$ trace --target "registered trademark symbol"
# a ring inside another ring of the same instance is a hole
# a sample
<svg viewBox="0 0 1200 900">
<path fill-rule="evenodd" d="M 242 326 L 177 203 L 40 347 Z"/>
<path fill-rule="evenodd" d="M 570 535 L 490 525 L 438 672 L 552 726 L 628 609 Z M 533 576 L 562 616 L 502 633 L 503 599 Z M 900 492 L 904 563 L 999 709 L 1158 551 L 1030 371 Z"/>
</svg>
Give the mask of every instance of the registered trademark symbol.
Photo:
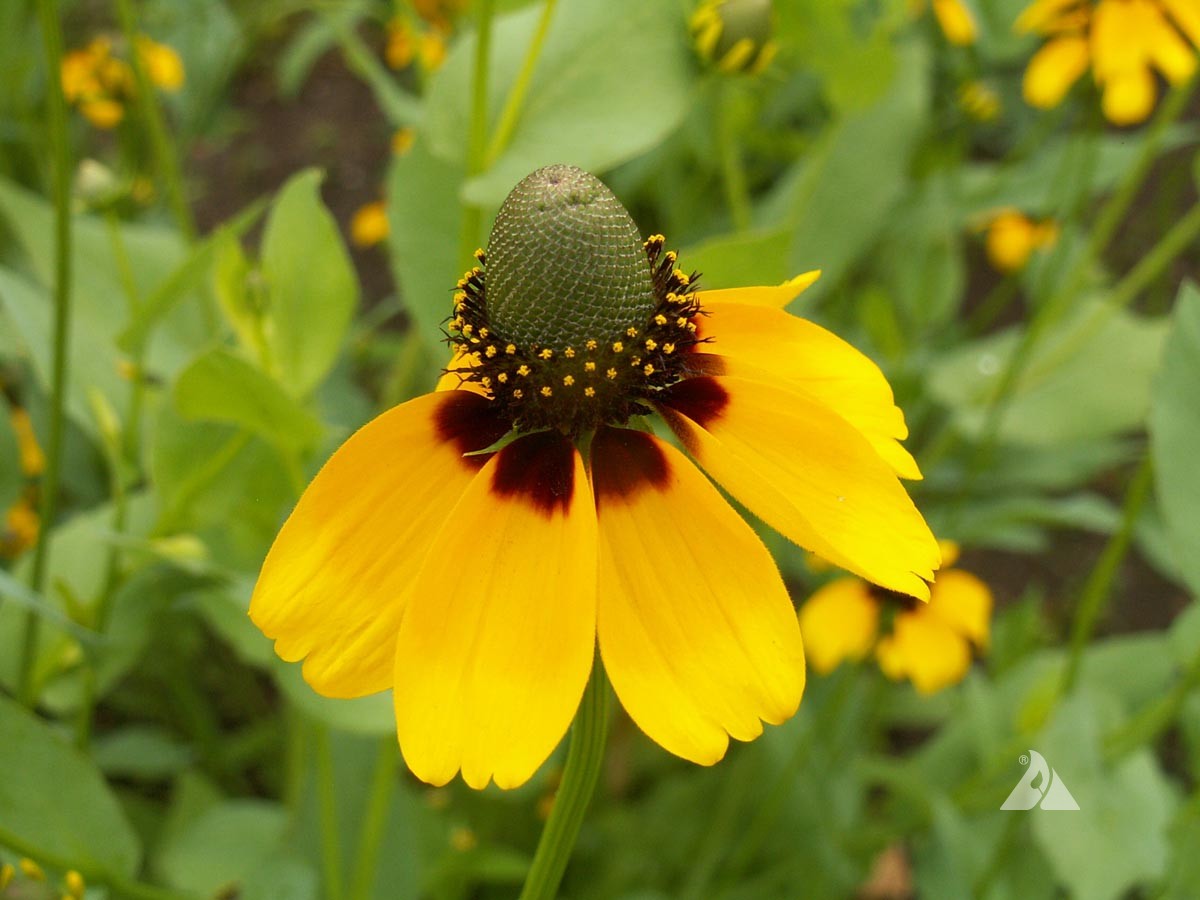
<svg viewBox="0 0 1200 900">
<path fill-rule="evenodd" d="M 1029 761 L 1029 756 L 1026 754 L 1021 754 L 1019 758 L 1019 763 L 1022 765 L 1028 765 Z"/>
</svg>

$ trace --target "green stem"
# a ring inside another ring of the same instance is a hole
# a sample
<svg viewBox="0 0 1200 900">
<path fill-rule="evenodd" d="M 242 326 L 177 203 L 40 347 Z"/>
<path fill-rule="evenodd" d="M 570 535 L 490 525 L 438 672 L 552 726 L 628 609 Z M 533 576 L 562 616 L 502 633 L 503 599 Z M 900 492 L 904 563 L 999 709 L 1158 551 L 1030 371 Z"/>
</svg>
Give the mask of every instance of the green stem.
<svg viewBox="0 0 1200 900">
<path fill-rule="evenodd" d="M 546 0 L 533 37 L 525 56 L 520 70 L 509 93 L 484 159 L 483 170 L 489 169 L 508 146 L 517 123 L 552 20 L 557 0 Z"/>
<path fill-rule="evenodd" d="M 389 736 L 381 741 L 368 797 L 368 801 L 360 833 L 354 868 L 351 878 L 348 900 L 368 900 L 371 896 L 382 842 L 388 821 L 396 782 L 396 741 Z"/>
<path fill-rule="evenodd" d="M 552 900 L 556 895 L 602 768 L 608 725 L 609 686 L 601 661 L 597 657 L 572 729 L 569 749 L 561 783 L 521 893 L 520 900 Z"/>
<path fill-rule="evenodd" d="M 116 13 L 129 53 L 129 60 L 136 86 L 136 102 L 148 136 L 157 169 L 165 184 L 168 201 L 177 226 L 188 241 L 194 239 L 196 231 L 191 211 L 187 203 L 177 151 L 167 128 L 161 107 L 156 98 L 155 89 L 147 74 L 137 51 L 138 27 L 132 0 L 115 0 Z"/>
<path fill-rule="evenodd" d="M 469 180 L 484 171 L 487 145 L 487 117 L 489 66 L 494 0 L 479 0 L 477 30 L 472 84 L 471 109 L 465 177 Z M 482 219 L 482 211 L 479 205 L 464 203 L 460 230 L 459 257 L 466 265 L 477 245 Z"/>
<path fill-rule="evenodd" d="M 717 138 L 722 170 L 722 178 L 730 214 L 736 230 L 741 233 L 751 226 L 751 207 L 744 165 L 735 127 L 736 93 L 737 87 L 732 79 L 720 79 L 717 83 Z"/>
<path fill-rule="evenodd" d="M 332 753 L 328 728 L 319 724 L 316 728 L 315 741 L 321 845 L 321 857 L 325 895 L 330 900 L 341 900 L 345 897 L 343 878 L 342 859 L 336 802 Z"/>
<path fill-rule="evenodd" d="M 54 313 L 49 440 L 41 486 L 39 516 L 40 526 L 31 569 L 31 584 L 35 593 L 44 596 L 48 569 L 49 536 L 56 513 L 63 440 L 71 300 L 71 238 L 70 195 L 71 164 L 67 133 L 67 110 L 61 87 L 62 38 L 55 0 L 37 0 L 46 62 L 48 119 L 55 207 L 55 260 Z M 23 626 L 17 681 L 17 695 L 25 705 L 33 705 L 36 693 L 33 674 L 41 620 L 33 611 L 27 611 Z"/>
<path fill-rule="evenodd" d="M 1117 572 L 1129 548 L 1137 519 L 1149 494 L 1153 479 L 1153 471 L 1150 457 L 1148 453 L 1140 463 L 1127 488 L 1121 524 L 1117 532 L 1110 538 L 1084 586 L 1073 618 L 1067 664 L 1062 680 L 1061 694 L 1066 695 L 1075 683 L 1084 652 L 1108 597 Z"/>
<path fill-rule="evenodd" d="M 1104 742 L 1105 758 L 1110 761 L 1118 760 L 1140 747 L 1147 746 L 1166 730 L 1175 719 L 1191 692 L 1200 687 L 1200 650 L 1198 650 L 1175 685 L 1167 695 L 1145 707 L 1118 730 L 1106 736 Z"/>
</svg>

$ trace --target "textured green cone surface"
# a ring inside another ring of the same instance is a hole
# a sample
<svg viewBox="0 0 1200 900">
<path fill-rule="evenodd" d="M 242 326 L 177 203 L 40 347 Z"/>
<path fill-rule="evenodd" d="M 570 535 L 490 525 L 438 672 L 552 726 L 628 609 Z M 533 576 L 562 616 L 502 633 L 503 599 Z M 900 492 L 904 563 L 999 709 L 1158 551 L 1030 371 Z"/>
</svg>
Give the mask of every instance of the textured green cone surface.
<svg viewBox="0 0 1200 900">
<path fill-rule="evenodd" d="M 640 326 L 656 306 L 650 269 L 637 226 L 611 191 L 593 175 L 570 165 L 551 165 L 538 170 L 523 179 L 506 198 L 498 214 L 489 239 L 486 260 L 486 288 L 489 320 L 509 338 L 523 345 L 537 344 L 557 348 L 584 343 L 587 339 L 610 340 L 632 326 Z"/>
</svg>

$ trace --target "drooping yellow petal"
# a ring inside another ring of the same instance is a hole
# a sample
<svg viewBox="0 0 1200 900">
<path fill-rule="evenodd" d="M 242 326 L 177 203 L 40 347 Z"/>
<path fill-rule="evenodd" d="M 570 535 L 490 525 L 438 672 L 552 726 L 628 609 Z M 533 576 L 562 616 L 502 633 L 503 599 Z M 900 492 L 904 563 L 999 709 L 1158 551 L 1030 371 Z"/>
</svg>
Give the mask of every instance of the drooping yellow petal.
<svg viewBox="0 0 1200 900">
<path fill-rule="evenodd" d="M 1033 55 L 1023 77 L 1023 94 L 1026 101 L 1035 108 L 1048 109 L 1058 105 L 1072 86 L 1087 70 L 1089 59 L 1088 41 L 1083 37 L 1076 35 L 1066 35 L 1049 41 Z"/>
<path fill-rule="evenodd" d="M 939 563 L 939 551 L 933 535 L 892 471 L 862 434 L 823 404 L 800 392 L 732 376 L 691 378 L 666 391 L 660 411 L 687 448 L 722 486 L 768 523 L 796 543 L 877 584 L 925 599 L 929 596 L 927 585 Z"/>
<path fill-rule="evenodd" d="M 897 442 L 909 435 L 902 411 L 896 406 L 890 385 L 876 364 L 849 343 L 808 320 L 765 307 L 719 302 L 706 306 L 707 316 L 697 317 L 698 337 L 712 339 L 701 348 L 724 359 L 723 372 L 798 389 L 829 407 L 865 435 L 875 449 L 902 478 L 919 479 L 922 475 L 913 457 Z"/>
<path fill-rule="evenodd" d="M 797 276 L 777 286 L 748 287 L 697 291 L 697 297 L 702 306 L 707 309 L 711 304 L 724 303 L 747 304 L 782 309 L 819 279 L 822 270 L 813 270 Z"/>
<path fill-rule="evenodd" d="M 596 513 L 580 454 L 566 438 L 553 430 L 522 437 L 491 457 L 449 515 L 448 524 L 434 537 L 426 565 L 417 575 L 396 643 L 394 695 L 400 748 L 412 772 L 429 784 L 444 785 L 460 770 L 468 786 L 481 789 L 492 779 L 500 788 L 513 788 L 527 781 L 564 736 L 584 690 L 594 657 L 596 625 Z M 450 392 L 442 396 L 473 396 L 464 392 Z"/>
<path fill-rule="evenodd" d="M 931 588 L 931 596 L 928 608 L 930 613 L 937 616 L 978 648 L 983 649 L 988 646 L 993 598 L 990 589 L 983 581 L 971 573 L 957 569 L 945 569 L 940 572 Z"/>
<path fill-rule="evenodd" d="M 1161 0 L 1176 25 L 1186 35 L 1193 45 L 1200 47 L 1200 3 L 1195 0 Z"/>
<path fill-rule="evenodd" d="M 1093 70 L 1097 82 L 1102 83 L 1111 77 L 1123 75 L 1146 66 L 1150 34 L 1148 27 L 1158 13 L 1153 7 L 1147 8 L 1135 0 L 1100 0 L 1093 14 L 1090 32 L 1090 46 Z"/>
<path fill-rule="evenodd" d="M 969 670 L 971 658 L 967 640 L 936 615 L 932 615 L 927 607 L 919 607 L 914 610 L 900 613 L 895 617 L 892 633 L 881 639 L 875 651 L 882 671 L 893 680 L 909 679 L 921 694 L 932 694 L 961 681 Z"/>
<path fill-rule="evenodd" d="M 328 696 L 353 698 L 391 688 L 395 642 L 408 590 L 430 547 L 432 537 L 485 460 L 462 455 L 492 445 L 508 428 L 488 414 L 486 401 L 465 391 L 422 396 L 383 413 L 349 438 L 322 468 L 301 497 L 267 555 L 250 603 L 250 618 L 275 644 L 276 653 L 289 662 L 305 659 L 303 676 L 316 691 Z"/>
<path fill-rule="evenodd" d="M 843 577 L 820 587 L 799 610 L 799 622 L 808 662 L 815 671 L 825 674 L 835 669 L 845 660 L 861 660 L 869 653 L 876 640 L 879 621 L 879 604 L 871 594 L 868 585 L 859 578 Z"/>
<path fill-rule="evenodd" d="M 770 554 L 752 530 L 696 467 L 678 450 L 646 433 L 605 427 L 593 440 L 591 468 L 599 523 L 600 559 L 598 607 L 598 631 L 603 661 L 617 695 L 635 722 L 654 740 L 676 755 L 707 766 L 724 757 L 729 737 L 749 741 L 761 733 L 763 720 L 777 725 L 795 713 L 804 687 L 804 659 L 799 630 L 788 594 Z"/>
<path fill-rule="evenodd" d="M 1115 125 L 1125 126 L 1137 124 L 1146 120 L 1153 110 L 1156 99 L 1157 89 L 1153 74 L 1148 67 L 1141 67 L 1121 73 L 1110 75 L 1103 84 L 1102 107 L 1106 119 Z"/>
<path fill-rule="evenodd" d="M 978 36 L 978 27 L 971 12 L 961 0 L 932 0 L 932 8 L 943 34 L 950 43 L 960 46 L 967 46 L 974 43 Z"/>
<path fill-rule="evenodd" d="M 1014 25 L 1014 31 L 1021 34 L 1037 32 L 1044 33 L 1057 19 L 1071 8 L 1079 5 L 1079 0 L 1036 0 L 1021 12 Z"/>
<path fill-rule="evenodd" d="M 1154 9 L 1153 18 L 1147 22 L 1148 38 L 1148 53 L 1153 63 L 1163 74 L 1168 81 L 1175 85 L 1182 84 L 1192 77 L 1197 68 L 1196 51 L 1167 21 L 1159 10 Z"/>
</svg>

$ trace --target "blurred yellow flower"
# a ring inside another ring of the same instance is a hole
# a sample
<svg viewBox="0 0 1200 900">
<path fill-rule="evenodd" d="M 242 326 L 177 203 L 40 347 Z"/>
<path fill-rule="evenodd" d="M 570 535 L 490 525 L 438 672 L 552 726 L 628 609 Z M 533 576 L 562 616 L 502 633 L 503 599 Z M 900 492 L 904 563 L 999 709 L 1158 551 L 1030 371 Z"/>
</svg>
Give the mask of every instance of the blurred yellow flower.
<svg viewBox="0 0 1200 900">
<path fill-rule="evenodd" d="M 37 881 L 42 881 L 46 878 L 44 871 L 37 862 L 29 858 L 20 858 L 18 865 L 21 871 L 27 878 Z"/>
<path fill-rule="evenodd" d="M 65 887 L 66 895 L 73 900 L 82 900 L 86 891 L 86 884 L 82 875 L 77 871 L 72 869 L 67 872 L 65 876 Z"/>
<path fill-rule="evenodd" d="M 415 133 L 414 129 L 405 127 L 397 130 L 393 133 L 391 140 L 391 149 L 393 153 L 398 156 L 402 156 L 408 153 L 412 148 L 415 142 Z"/>
<path fill-rule="evenodd" d="M 772 10 L 770 0 L 704 0 L 693 13 L 689 23 L 696 51 L 703 60 L 714 65 L 723 73 L 746 72 L 756 74 L 764 70 L 774 57 L 778 48 L 773 38 Z"/>
<path fill-rule="evenodd" d="M 845 660 L 860 661 L 873 651 L 882 672 L 892 680 L 909 680 L 920 693 L 931 694 L 961 681 L 970 667 L 973 649 L 986 651 L 993 600 L 990 590 L 979 578 L 965 571 L 951 568 L 957 556 L 957 546 L 943 540 L 941 545 L 944 565 L 934 581 L 928 603 L 875 587 L 856 577 L 839 578 L 818 589 L 798 612 L 808 662 L 817 673 L 829 673 Z M 885 609 L 894 612 L 890 632 L 880 636 L 880 624 Z"/>
<path fill-rule="evenodd" d="M 467 4 L 467 0 L 412 0 L 413 8 L 420 17 L 430 24 L 443 30 L 449 30 L 453 20 L 464 10 Z"/>
<path fill-rule="evenodd" d="M 1200 46 L 1200 2 L 1190 0 L 1035 0 L 1020 16 L 1015 25 L 1016 32 L 1037 34 L 1047 39 L 1030 61 L 1024 76 L 1024 96 L 1031 105 L 1045 109 L 1058 105 L 1072 86 L 1089 68 L 1102 94 L 1102 108 L 1107 120 L 1120 126 L 1143 122 L 1152 112 L 1157 98 L 1156 71 L 1172 84 L 1187 82 L 1196 69 L 1196 48 Z"/>
<path fill-rule="evenodd" d="M 962 85 L 959 91 L 958 98 L 960 107 L 973 119 L 980 122 L 991 122 L 998 118 L 1001 111 L 1001 99 L 994 89 L 983 81 L 973 80 Z"/>
<path fill-rule="evenodd" d="M 974 15 L 964 0 L 930 0 L 930 5 L 940 28 L 947 41 L 958 46 L 968 46 L 974 44 L 978 38 L 978 26 Z M 918 12 L 926 6 L 925 0 L 916 0 L 912 5 Z"/>
<path fill-rule="evenodd" d="M 1057 242 L 1059 231 L 1057 223 L 1051 220 L 1036 222 L 1016 209 L 1003 209 L 991 217 L 986 227 L 985 246 L 988 261 L 998 271 L 1007 274 L 1024 268 L 1035 250 L 1051 247 Z"/>
<path fill-rule="evenodd" d="M 373 246 L 380 243 L 386 239 L 389 233 L 389 225 L 385 203 L 381 200 L 361 206 L 355 213 L 351 222 L 351 238 L 354 244 L 364 248 Z"/>
<path fill-rule="evenodd" d="M 176 92 L 183 86 L 185 78 L 183 63 L 177 52 L 168 45 L 158 43 L 143 35 L 138 38 L 137 49 L 140 61 L 145 70 L 147 76 L 154 85 L 165 91 Z"/>
<path fill-rule="evenodd" d="M 114 54 L 112 42 L 108 38 L 101 36 L 93 39 L 84 48 L 71 51 L 64 56 L 60 71 L 62 90 L 67 101 L 75 106 L 95 127 L 111 130 L 123 120 L 126 106 L 135 92 L 135 81 L 129 63 Z M 139 59 L 152 83 L 164 90 L 175 91 L 182 86 L 185 77 L 182 62 L 175 50 L 141 35 L 137 40 Z"/>
<path fill-rule="evenodd" d="M 413 28 L 406 19 L 397 17 L 388 22 L 384 55 L 388 66 L 395 70 L 401 70 L 407 68 L 414 60 L 416 53 L 416 40 Z"/>
<path fill-rule="evenodd" d="M 9 863 L 5 863 L 0 868 L 0 891 L 4 890 L 12 880 L 15 874 L 15 869 L 13 865 Z"/>
<path fill-rule="evenodd" d="M 22 474 L 29 478 L 34 478 L 42 474 L 45 467 L 45 458 L 36 437 L 32 422 L 26 410 L 15 406 L 10 412 L 10 423 L 17 439 L 19 454 L 19 463 Z"/>
<path fill-rule="evenodd" d="M 421 36 L 418 47 L 418 58 L 423 70 L 430 72 L 434 71 L 440 67 L 445 59 L 447 51 L 446 38 L 443 32 L 437 28 L 433 28 L 424 32 Z"/>
</svg>

